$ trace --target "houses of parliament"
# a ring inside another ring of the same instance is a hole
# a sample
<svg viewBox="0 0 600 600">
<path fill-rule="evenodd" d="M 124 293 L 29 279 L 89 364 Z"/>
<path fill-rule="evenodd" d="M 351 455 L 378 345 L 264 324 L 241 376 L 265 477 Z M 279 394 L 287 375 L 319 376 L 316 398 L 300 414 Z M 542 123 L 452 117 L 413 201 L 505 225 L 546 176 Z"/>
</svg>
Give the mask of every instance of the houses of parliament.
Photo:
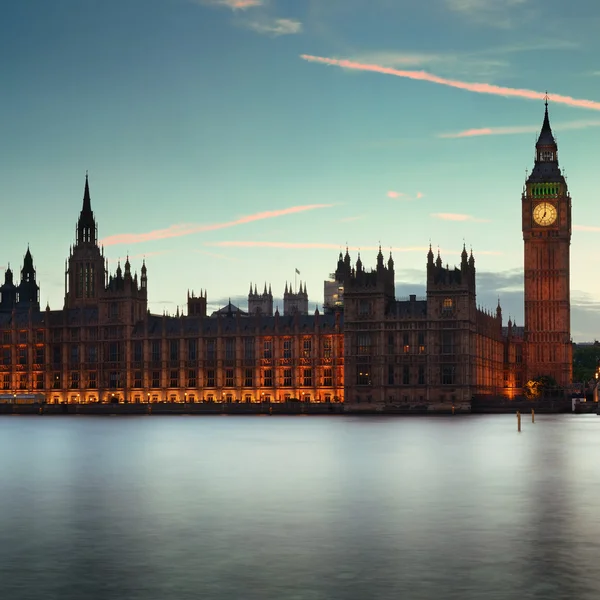
<svg viewBox="0 0 600 600">
<path fill-rule="evenodd" d="M 28 247 L 18 279 L 8 267 L 0 293 L 0 394 L 5 395 L 34 395 L 52 403 L 121 402 L 282 402 L 295 399 L 312 402 L 393 403 L 467 402 L 476 395 L 516 397 L 528 380 L 549 375 L 563 388 L 571 383 L 571 363 L 569 258 L 571 230 L 571 199 L 558 162 L 558 148 L 550 126 L 547 103 L 542 128 L 537 142 L 534 167 L 524 185 L 521 200 L 524 253 L 525 323 L 519 328 L 510 321 L 503 327 L 501 304 L 488 311 L 477 307 L 475 256 L 463 246 L 458 266 L 450 267 L 430 248 L 426 258 L 426 298 L 396 298 L 393 257 L 378 253 L 372 269 L 340 252 L 334 276 L 337 301 L 326 301 L 322 310 L 309 315 L 307 286 L 285 290 L 283 312 L 273 311 L 272 289 L 250 287 L 247 311 L 230 304 L 207 315 L 207 293 L 187 295 L 187 313 L 174 316 L 152 314 L 148 309 L 149 278 L 145 261 L 138 277 L 128 260 L 111 275 L 99 244 L 87 175 L 75 242 L 66 261 L 64 307 L 60 310 L 41 309 L 33 257 Z"/>
</svg>

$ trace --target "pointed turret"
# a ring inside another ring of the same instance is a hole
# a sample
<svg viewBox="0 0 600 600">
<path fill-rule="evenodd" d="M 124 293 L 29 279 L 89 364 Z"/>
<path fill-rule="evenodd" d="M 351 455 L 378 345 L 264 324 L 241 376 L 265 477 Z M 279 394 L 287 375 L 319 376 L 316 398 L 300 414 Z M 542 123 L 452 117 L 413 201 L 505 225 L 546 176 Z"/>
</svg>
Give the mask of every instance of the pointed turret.
<svg viewBox="0 0 600 600">
<path fill-rule="evenodd" d="M 379 272 L 383 271 L 384 267 L 384 259 L 381 248 L 381 245 L 379 245 L 379 250 L 377 256 L 377 269 Z"/>
<path fill-rule="evenodd" d="M 96 244 L 96 225 L 92 209 L 91 208 L 91 202 L 88 177 L 87 171 L 86 174 L 84 194 L 82 207 L 77 225 L 77 245 L 84 243 Z"/>
<path fill-rule="evenodd" d="M 551 129 L 548 110 L 548 103 L 546 98 L 545 107 L 545 113 L 542 128 L 536 144 L 535 163 L 533 170 L 527 179 L 527 183 L 560 183 L 565 184 L 564 178 L 558 164 L 558 151 L 557 144 Z M 540 190 L 538 185 L 534 192 L 535 195 L 545 194 L 548 190 L 545 188 Z"/>
<path fill-rule="evenodd" d="M 536 147 L 543 146 L 548 146 L 557 145 L 550 125 L 548 109 L 548 102 L 546 99 L 545 106 L 545 112 L 544 119 L 541 131 L 537 142 Z"/>
<path fill-rule="evenodd" d="M 443 267 L 442 266 L 442 261 L 440 253 L 440 251 L 438 248 L 438 252 L 435 264 L 439 268 Z"/>
<path fill-rule="evenodd" d="M 21 270 L 21 279 L 17 289 L 17 308 L 33 308 L 39 311 L 39 287 L 36 282 L 36 272 L 34 267 L 33 260 L 29 246 L 24 257 L 23 266 Z"/>
<path fill-rule="evenodd" d="M 147 269 L 145 263 L 145 259 L 143 259 L 143 263 L 141 269 L 140 285 L 142 289 L 147 289 Z"/>
<path fill-rule="evenodd" d="M 427 264 L 433 266 L 434 262 L 434 255 L 432 249 L 431 243 L 430 242 L 429 249 L 429 250 L 427 254 Z"/>
</svg>

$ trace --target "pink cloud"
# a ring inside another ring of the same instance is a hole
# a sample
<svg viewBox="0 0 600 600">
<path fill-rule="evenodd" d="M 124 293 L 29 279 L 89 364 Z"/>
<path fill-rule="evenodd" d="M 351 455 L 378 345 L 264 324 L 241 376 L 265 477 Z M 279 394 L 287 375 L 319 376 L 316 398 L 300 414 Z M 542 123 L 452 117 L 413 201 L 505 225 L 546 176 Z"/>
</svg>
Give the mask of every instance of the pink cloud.
<svg viewBox="0 0 600 600">
<path fill-rule="evenodd" d="M 405 196 L 405 194 L 403 193 L 391 190 L 387 192 L 387 196 L 390 198 L 395 199 Z"/>
<path fill-rule="evenodd" d="M 386 196 L 392 199 L 404 198 L 408 200 L 417 199 L 423 198 L 423 194 L 419 191 L 414 198 L 405 193 L 391 190 L 386 193 Z"/>
<path fill-rule="evenodd" d="M 420 199 L 424 197 L 424 194 L 421 192 L 417 192 L 416 199 Z"/>
<path fill-rule="evenodd" d="M 478 128 L 470 129 L 455 133 L 447 133 L 438 135 L 441 138 L 460 138 L 495 135 L 506 135 L 530 133 L 537 133 L 539 130 L 539 126 L 531 125 L 533 126 L 515 126 Z M 600 126 L 600 120 L 579 120 L 553 125 L 553 130 L 558 131 L 565 130 L 584 129 L 590 127 L 596 127 Z"/>
<path fill-rule="evenodd" d="M 212 4 L 214 4 L 226 6 L 234 10 L 243 10 L 254 7 L 263 6 L 263 0 L 213 0 Z"/>
<path fill-rule="evenodd" d="M 546 93 L 531 90 L 506 87 L 483 83 L 472 83 L 444 78 L 422 71 L 412 71 L 400 70 L 375 64 L 365 64 L 353 61 L 322 57 L 303 54 L 300 58 L 312 62 L 341 67 L 347 69 L 373 72 L 435 83 L 476 93 L 489 94 L 507 97 L 516 97 L 537 100 L 545 99 Z M 557 94 L 548 94 L 548 99 L 552 102 L 583 108 L 595 110 L 600 110 L 600 102 L 590 100 L 574 98 Z"/>
<path fill-rule="evenodd" d="M 233 221 L 205 225 L 189 224 L 182 224 L 172 225 L 164 229 L 159 229 L 144 233 L 130 233 L 116 234 L 103 239 L 101 243 L 106 246 L 120 244 L 132 244 L 176 237 L 180 237 L 203 232 L 211 231 L 233 227 L 257 221 L 271 219 L 292 214 L 296 214 L 312 210 L 331 207 L 333 205 L 325 204 L 313 204 L 311 205 L 303 205 L 291 207 L 284 209 L 265 211 L 251 215 L 245 216 Z"/>
<path fill-rule="evenodd" d="M 455 213 L 433 213 L 430 215 L 434 218 L 449 221 L 457 221 L 462 222 L 466 221 L 481 222 L 489 222 L 489 220 L 476 218 L 471 215 Z"/>
</svg>

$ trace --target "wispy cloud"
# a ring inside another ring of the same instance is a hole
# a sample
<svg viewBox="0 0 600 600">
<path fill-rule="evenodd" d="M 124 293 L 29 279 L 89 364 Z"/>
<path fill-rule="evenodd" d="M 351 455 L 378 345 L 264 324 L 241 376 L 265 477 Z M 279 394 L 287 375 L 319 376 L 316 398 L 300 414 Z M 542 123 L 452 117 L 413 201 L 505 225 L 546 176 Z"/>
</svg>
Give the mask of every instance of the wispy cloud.
<svg viewBox="0 0 600 600">
<path fill-rule="evenodd" d="M 546 93 L 525 89 L 512 88 L 484 83 L 472 83 L 440 77 L 424 71 L 412 71 L 400 70 L 375 64 L 365 64 L 347 60 L 315 56 L 303 54 L 302 59 L 311 62 L 340 67 L 346 69 L 373 72 L 405 78 L 429 82 L 477 93 L 488 94 L 507 97 L 515 97 L 529 99 L 540 100 L 545 98 Z M 548 94 L 548 99 L 552 102 L 583 108 L 595 110 L 600 110 L 600 102 L 584 99 L 577 99 L 567 96 L 556 94 Z"/>
<path fill-rule="evenodd" d="M 264 5 L 264 0 L 200 0 L 201 3 L 210 5 L 219 6 L 224 6 L 232 9 L 233 10 L 245 10 L 251 8 L 262 6 Z"/>
<path fill-rule="evenodd" d="M 403 197 L 407 196 L 406 195 L 405 193 L 399 192 L 392 190 L 391 190 L 387 192 L 387 196 L 390 198 L 395 199 Z"/>
<path fill-rule="evenodd" d="M 166 228 L 143 233 L 126 233 L 109 236 L 100 242 L 106 246 L 120 244 L 132 244 L 163 239 L 186 236 L 198 233 L 223 229 L 258 221 L 276 218 L 287 215 L 296 214 L 318 209 L 331 207 L 333 205 L 327 204 L 313 204 L 311 205 L 303 205 L 269 211 L 265 211 L 242 217 L 233 221 L 203 225 L 195 224 L 180 224 L 172 225 Z"/>
<path fill-rule="evenodd" d="M 440 138 L 459 138 L 483 136 L 496 135 L 506 135 L 532 133 L 538 132 L 540 128 L 539 125 L 530 125 L 526 126 L 489 127 L 481 128 L 475 128 L 453 133 L 444 133 L 439 135 Z M 551 125 L 554 131 L 575 130 L 593 127 L 600 127 L 600 120 L 581 120 L 556 124 Z"/>
<path fill-rule="evenodd" d="M 405 193 L 391 190 L 386 193 L 388 198 L 395 199 L 404 199 L 409 200 L 420 199 L 424 197 L 424 195 L 422 192 L 418 192 L 414 197 L 409 195 Z"/>
<path fill-rule="evenodd" d="M 365 217 L 361 215 L 362 216 L 353 216 L 345 217 L 340 219 L 340 222 L 346 223 L 347 222 L 351 222 L 363 219 Z"/>
<path fill-rule="evenodd" d="M 365 64 L 376 64 L 384 67 L 401 68 L 419 67 L 440 71 L 444 73 L 451 73 L 456 77 L 482 77 L 486 79 L 497 76 L 504 71 L 508 71 L 511 67 L 511 59 L 513 55 L 534 52 L 560 51 L 576 49 L 578 45 L 570 41 L 553 39 L 532 39 L 525 42 L 499 46 L 493 46 L 472 51 L 416 52 L 408 50 L 373 50 L 354 53 L 347 58 L 354 62 Z"/>
<path fill-rule="evenodd" d="M 454 221 L 463 222 L 467 221 L 476 222 L 490 222 L 486 219 L 477 218 L 471 215 L 466 214 L 454 213 L 432 213 L 431 217 L 438 219 L 449 221 Z"/>
<path fill-rule="evenodd" d="M 302 29 L 302 23 L 296 20 L 284 18 L 279 18 L 277 19 L 261 20 L 251 21 L 245 24 L 245 26 L 259 33 L 275 36 L 288 35 L 301 33 Z"/>
</svg>

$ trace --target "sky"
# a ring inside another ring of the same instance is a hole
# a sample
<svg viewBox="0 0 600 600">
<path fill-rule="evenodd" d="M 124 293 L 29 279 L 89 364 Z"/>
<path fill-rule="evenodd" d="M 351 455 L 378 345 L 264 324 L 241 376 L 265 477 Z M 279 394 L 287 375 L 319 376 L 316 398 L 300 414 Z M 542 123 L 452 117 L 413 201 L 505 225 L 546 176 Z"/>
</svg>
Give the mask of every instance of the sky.
<svg viewBox="0 0 600 600">
<path fill-rule="evenodd" d="M 74 239 L 87 170 L 99 235 L 112 272 L 128 254 L 135 271 L 147 260 L 150 310 L 172 314 L 185 305 L 187 290 L 206 290 L 210 310 L 231 300 L 245 309 L 249 284 L 271 284 L 279 308 L 286 283 L 306 282 L 311 310 L 323 304 L 323 282 L 335 268 L 339 251 L 348 245 L 354 262 L 359 250 L 365 267 L 375 266 L 378 245 L 394 255 L 398 296 L 425 295 L 425 257 L 430 243 L 450 266 L 458 263 L 463 244 L 473 249 L 477 270 L 478 302 L 493 311 L 500 296 L 504 317 L 523 325 L 521 193 L 544 114 L 544 94 L 548 91 L 550 116 L 573 201 L 573 233 L 571 249 L 572 335 L 576 342 L 600 338 L 600 295 L 597 202 L 600 120 L 600 4 L 592 0 L 260 0 L 4 0 L 0 9 L 0 200 L 2 204 L 0 266 L 20 269 L 28 243 L 36 266 L 42 305 L 60 310 L 64 300 L 64 263 Z"/>
</svg>

